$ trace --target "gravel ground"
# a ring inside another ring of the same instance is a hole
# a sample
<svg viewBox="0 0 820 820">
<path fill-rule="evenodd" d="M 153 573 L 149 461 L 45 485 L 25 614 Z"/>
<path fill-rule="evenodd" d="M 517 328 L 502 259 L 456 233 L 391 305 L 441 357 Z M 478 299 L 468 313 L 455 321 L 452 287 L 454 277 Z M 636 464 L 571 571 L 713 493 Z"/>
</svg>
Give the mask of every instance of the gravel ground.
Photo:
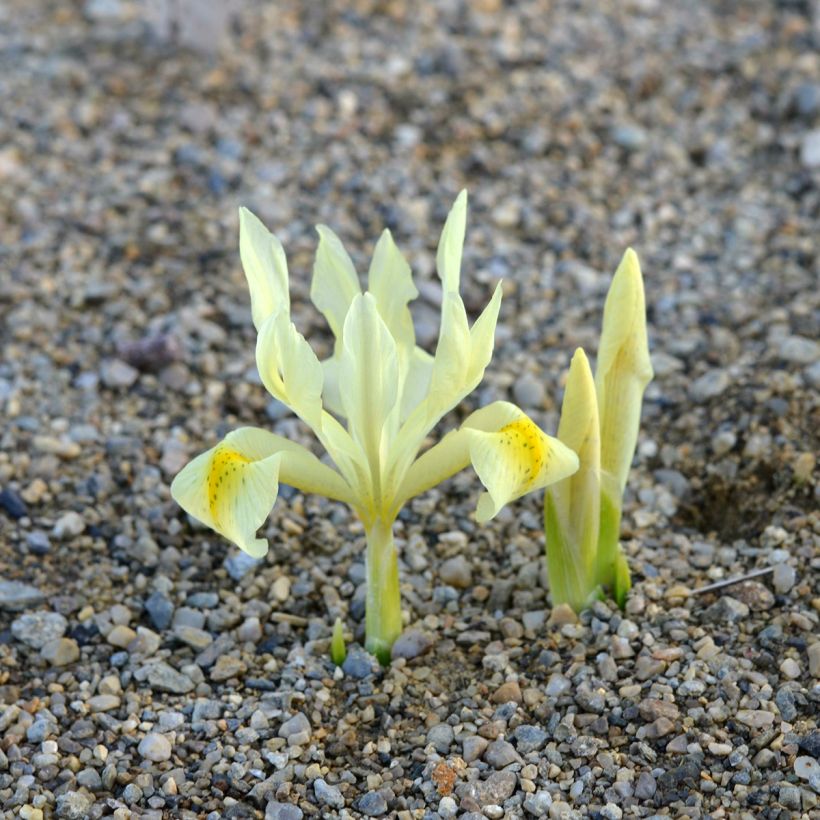
<svg viewBox="0 0 820 820">
<path fill-rule="evenodd" d="M 0 317 L 0 810 L 3 818 L 402 818 L 643 817 L 782 818 L 819 816 L 820 526 L 815 459 L 819 418 L 820 59 L 804 3 L 672 3 L 610 0 L 273 3 L 244 8 L 224 57 L 172 48 L 152 37 L 129 2 L 8 0 L 0 7 Z M 267 528 L 272 552 L 257 564 L 188 519 L 169 498 L 168 481 L 187 460 L 239 424 L 256 424 L 308 442 L 306 431 L 266 395 L 255 372 L 249 302 L 238 260 L 236 205 L 248 204 L 280 235 L 290 255 L 295 321 L 326 352 L 330 338 L 307 298 L 315 222 L 326 221 L 343 237 L 361 269 L 382 226 L 390 226 L 421 280 L 417 334 L 429 346 L 437 330 L 434 246 L 448 206 L 463 185 L 472 203 L 464 275 L 467 309 L 479 309 L 501 276 L 506 282 L 496 358 L 473 402 L 513 397 L 550 431 L 556 429 L 563 374 L 576 344 L 594 352 L 606 285 L 625 246 L 634 244 L 644 265 L 655 369 L 625 511 L 625 544 L 636 582 L 625 613 L 601 603 L 579 620 L 548 612 L 539 498 L 526 498 L 485 528 L 472 522 L 479 482 L 466 473 L 409 505 L 397 527 L 407 630 L 391 668 L 380 670 L 353 644 L 343 671 L 327 659 L 331 624 L 340 615 L 352 642 L 363 636 L 363 535 L 345 507 L 283 489 Z M 692 595 L 707 584 L 773 566 L 773 570 L 743 584 Z"/>
</svg>

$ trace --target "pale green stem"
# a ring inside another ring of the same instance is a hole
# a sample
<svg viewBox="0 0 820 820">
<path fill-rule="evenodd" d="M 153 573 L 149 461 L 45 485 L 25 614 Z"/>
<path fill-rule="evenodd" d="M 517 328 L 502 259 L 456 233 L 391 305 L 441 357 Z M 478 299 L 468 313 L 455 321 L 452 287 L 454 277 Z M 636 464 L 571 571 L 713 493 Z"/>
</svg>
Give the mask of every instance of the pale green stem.
<svg viewBox="0 0 820 820">
<path fill-rule="evenodd" d="M 619 495 L 615 501 L 606 491 L 602 491 L 601 496 L 599 540 L 596 561 L 596 576 L 597 582 L 611 591 L 613 597 L 620 607 L 624 606 L 627 594 L 631 585 L 629 570 L 620 548 L 621 506 Z"/>
<path fill-rule="evenodd" d="M 367 593 L 366 604 L 366 647 L 384 666 L 390 663 L 392 646 L 402 630 L 402 622 L 397 555 L 392 532 L 392 522 L 377 519 L 366 526 L 367 553 L 366 558 Z"/>
<path fill-rule="evenodd" d="M 548 489 L 545 495 L 545 518 L 546 554 L 551 600 L 553 606 L 567 604 L 578 613 L 588 605 L 596 586 L 594 580 L 589 578 L 585 568 L 580 546 L 567 537 L 564 525 L 557 512 L 552 493 Z"/>
</svg>

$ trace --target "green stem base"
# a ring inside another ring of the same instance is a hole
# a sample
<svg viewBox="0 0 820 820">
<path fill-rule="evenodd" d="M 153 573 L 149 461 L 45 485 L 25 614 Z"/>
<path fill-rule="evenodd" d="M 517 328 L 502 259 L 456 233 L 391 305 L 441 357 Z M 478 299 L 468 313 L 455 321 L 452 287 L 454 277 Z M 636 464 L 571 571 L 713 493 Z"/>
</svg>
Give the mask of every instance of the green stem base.
<svg viewBox="0 0 820 820">
<path fill-rule="evenodd" d="M 402 632 L 402 622 L 397 555 L 392 533 L 392 523 L 377 519 L 366 530 L 367 549 L 366 560 L 367 593 L 366 600 L 366 649 L 378 658 L 380 663 L 385 666 L 390 664 L 392 645 Z"/>
</svg>

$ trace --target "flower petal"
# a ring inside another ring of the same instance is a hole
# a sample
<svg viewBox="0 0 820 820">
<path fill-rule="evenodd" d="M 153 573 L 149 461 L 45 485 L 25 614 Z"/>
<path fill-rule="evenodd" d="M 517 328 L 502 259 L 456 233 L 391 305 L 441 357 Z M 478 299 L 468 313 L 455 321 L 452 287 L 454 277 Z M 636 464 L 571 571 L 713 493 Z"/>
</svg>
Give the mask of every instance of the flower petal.
<svg viewBox="0 0 820 820">
<path fill-rule="evenodd" d="M 467 199 L 467 190 L 462 190 L 459 194 L 447 217 L 439 242 L 436 260 L 438 273 L 441 280 L 445 294 L 459 291 L 460 273 L 466 227 Z"/>
<path fill-rule="evenodd" d="M 339 385 L 341 399 L 351 435 L 366 454 L 375 488 L 381 480 L 382 447 L 388 445 L 392 434 L 387 425 L 390 416 L 397 426 L 397 413 L 392 413 L 398 398 L 398 377 L 396 344 L 386 325 L 380 316 L 373 295 L 366 293 L 355 298 L 345 321 L 342 350 L 340 358 Z"/>
<path fill-rule="evenodd" d="M 276 499 L 280 480 L 305 492 L 317 493 L 352 504 L 355 498 L 342 477 L 304 448 L 286 439 L 257 428 L 240 428 L 230 434 L 217 446 L 193 459 L 174 479 L 171 488 L 172 497 L 188 513 L 216 531 L 251 555 L 258 557 L 267 553 L 267 541 L 256 538 L 256 531 L 265 521 Z"/>
<path fill-rule="evenodd" d="M 525 414 L 521 413 L 518 419 L 507 424 L 497 432 L 469 431 L 471 460 L 478 475 L 488 492 L 481 495 L 476 515 L 478 521 L 483 522 L 493 518 L 503 506 L 527 493 L 540 489 L 573 473 L 578 469 L 578 457 L 560 441 L 543 433 Z"/>
<path fill-rule="evenodd" d="M 379 313 L 399 347 L 404 347 L 409 356 L 415 345 L 415 335 L 412 318 L 407 304 L 418 296 L 418 291 L 413 283 L 411 269 L 394 242 L 390 231 L 385 228 L 375 248 L 368 274 L 368 289 L 375 299 Z"/>
<path fill-rule="evenodd" d="M 281 310 L 288 313 L 290 309 L 287 262 L 282 245 L 276 237 L 268 231 L 259 219 L 246 208 L 239 208 L 240 228 L 240 255 L 251 296 L 253 322 L 258 331 L 269 316 Z"/>
<path fill-rule="evenodd" d="M 321 426 L 323 373 L 322 366 L 304 337 L 298 332 L 287 314 L 281 311 L 267 318 L 260 330 L 257 339 L 256 355 L 257 365 L 263 383 L 270 393 L 285 404 L 315 430 Z"/>
<path fill-rule="evenodd" d="M 637 441 L 643 392 L 653 376 L 648 347 L 644 290 L 639 261 L 634 251 L 628 248 L 615 274 L 605 303 L 603 325 L 595 379 L 600 417 L 601 437 L 601 465 L 603 470 L 614 477 L 622 494 L 625 487 Z"/>
<path fill-rule="evenodd" d="M 341 342 L 345 318 L 355 296 L 362 293 L 354 266 L 341 241 L 331 229 L 323 225 L 318 225 L 317 229 L 320 239 L 316 254 L 310 293 L 311 299 L 316 307 L 325 317 L 336 339 L 337 351 Z"/>
</svg>

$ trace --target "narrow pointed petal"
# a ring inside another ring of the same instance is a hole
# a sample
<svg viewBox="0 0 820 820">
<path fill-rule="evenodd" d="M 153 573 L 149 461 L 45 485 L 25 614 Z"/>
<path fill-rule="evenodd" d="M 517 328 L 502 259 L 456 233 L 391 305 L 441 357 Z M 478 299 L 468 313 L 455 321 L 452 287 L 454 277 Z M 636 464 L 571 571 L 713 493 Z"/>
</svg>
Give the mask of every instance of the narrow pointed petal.
<svg viewBox="0 0 820 820">
<path fill-rule="evenodd" d="M 321 425 L 323 376 L 322 366 L 309 345 L 284 312 L 278 312 L 266 320 L 258 334 L 256 353 L 257 366 L 264 385 L 271 394 L 285 404 L 315 430 Z"/>
<path fill-rule="evenodd" d="M 436 260 L 438 273 L 441 280 L 445 294 L 459 292 L 460 272 L 466 228 L 467 198 L 467 190 L 462 190 L 458 196 L 448 216 L 439 241 Z"/>
<path fill-rule="evenodd" d="M 373 474 L 381 471 L 381 449 L 386 422 L 398 399 L 398 377 L 396 344 L 386 325 L 380 316 L 373 295 L 366 294 L 355 297 L 345 322 L 342 351 L 340 356 L 339 385 L 341 399 L 350 432 L 366 454 Z M 373 475 L 374 482 L 379 476 Z"/>
<path fill-rule="evenodd" d="M 368 276 L 368 289 L 376 301 L 379 313 L 399 347 L 404 348 L 409 356 L 415 344 L 415 335 L 412 318 L 407 304 L 419 295 L 413 281 L 410 267 L 396 246 L 389 230 L 384 230 L 375 248 Z"/>
<path fill-rule="evenodd" d="M 276 499 L 280 480 L 305 492 L 322 494 L 332 499 L 352 503 L 355 499 L 351 489 L 340 475 L 303 447 L 286 439 L 257 428 L 240 428 L 230 434 L 217 446 L 193 459 L 174 479 L 171 488 L 172 497 L 187 512 L 250 554 L 259 557 L 267 552 L 267 541 L 256 538 L 256 531 L 264 523 Z"/>
<path fill-rule="evenodd" d="M 653 376 L 648 347 L 644 290 L 638 257 L 632 249 L 628 248 L 615 274 L 605 303 L 603 325 L 595 379 L 600 417 L 601 437 L 601 465 L 603 470 L 615 477 L 621 492 L 623 492 L 637 441 L 643 392 Z"/>
<path fill-rule="evenodd" d="M 522 412 L 518 419 L 509 423 L 496 432 L 470 431 L 470 457 L 477 474 L 488 491 L 480 497 L 476 517 L 480 523 L 493 518 L 504 505 L 528 493 L 544 487 L 570 475 L 578 469 L 578 456 L 558 440 L 546 435 Z"/>
<path fill-rule="evenodd" d="M 246 208 L 239 208 L 240 228 L 240 256 L 250 292 L 254 325 L 258 331 L 266 319 L 271 315 L 281 310 L 288 314 L 290 309 L 287 262 L 283 248 L 278 239 L 268 231 L 259 219 Z"/>
<path fill-rule="evenodd" d="M 340 239 L 331 229 L 320 224 L 317 228 L 320 238 L 314 265 L 310 294 L 311 299 L 316 307 L 325 317 L 337 341 L 337 347 L 341 342 L 345 318 L 353 300 L 361 291 L 355 268 Z"/>
<path fill-rule="evenodd" d="M 398 494 L 401 503 L 437 485 L 470 465 L 470 431 L 496 432 L 506 425 L 520 418 L 521 412 L 514 404 L 498 401 L 477 410 L 467 418 L 459 429 L 449 432 L 444 438 L 421 455 L 408 470 Z"/>
<path fill-rule="evenodd" d="M 425 399 L 429 391 L 433 365 L 433 357 L 419 347 L 415 347 L 412 352 L 408 364 L 401 397 L 401 413 L 400 422 L 404 422 L 421 402 Z"/>
<path fill-rule="evenodd" d="M 576 560 L 582 562 L 586 569 L 590 569 L 597 546 L 600 503 L 600 441 L 597 399 L 594 381 L 587 357 L 582 349 L 578 348 L 573 356 L 566 385 L 558 431 L 558 439 L 579 456 L 579 470 L 571 476 L 551 486 L 548 491 L 553 497 L 560 526 L 566 530 L 568 540 L 577 546 Z"/>
</svg>

